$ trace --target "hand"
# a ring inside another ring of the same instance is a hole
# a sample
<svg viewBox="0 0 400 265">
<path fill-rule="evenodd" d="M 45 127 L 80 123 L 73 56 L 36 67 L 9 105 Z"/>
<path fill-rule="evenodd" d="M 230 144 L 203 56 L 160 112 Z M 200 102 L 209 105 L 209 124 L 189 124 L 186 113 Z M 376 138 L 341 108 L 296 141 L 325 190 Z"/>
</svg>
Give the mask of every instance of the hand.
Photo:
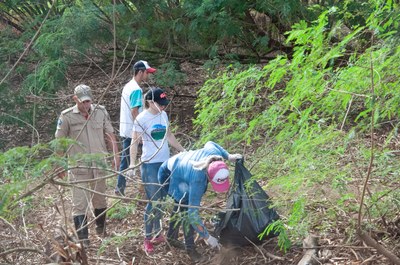
<svg viewBox="0 0 400 265">
<path fill-rule="evenodd" d="M 235 161 L 243 158 L 244 157 L 240 154 L 229 154 L 228 156 L 228 160 L 232 162 L 236 162 Z"/>
<path fill-rule="evenodd" d="M 135 176 L 136 176 L 137 171 L 137 167 L 129 167 L 129 168 L 126 172 L 126 176 L 131 178 Z"/>
<path fill-rule="evenodd" d="M 220 245 L 218 241 L 219 240 L 214 237 L 210 235 L 209 236 L 206 241 L 209 246 L 214 249 L 215 248 L 216 248 L 220 249 Z"/>
<path fill-rule="evenodd" d="M 115 156 L 113 160 L 112 161 L 112 167 L 115 171 L 119 171 L 120 164 L 120 160 L 119 156 Z"/>
<path fill-rule="evenodd" d="M 84 105 L 80 99 L 75 95 L 72 97 L 77 106 L 78 110 L 84 114 L 87 115 L 85 114 L 89 115 L 89 113 L 85 109 Z"/>
</svg>

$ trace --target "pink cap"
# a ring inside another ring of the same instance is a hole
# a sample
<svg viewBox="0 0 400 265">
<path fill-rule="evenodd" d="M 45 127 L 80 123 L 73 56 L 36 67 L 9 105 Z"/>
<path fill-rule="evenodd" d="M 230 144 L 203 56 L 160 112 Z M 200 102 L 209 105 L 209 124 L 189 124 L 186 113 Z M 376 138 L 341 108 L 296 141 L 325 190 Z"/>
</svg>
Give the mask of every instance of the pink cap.
<svg viewBox="0 0 400 265">
<path fill-rule="evenodd" d="M 213 189 L 217 192 L 226 192 L 228 191 L 230 186 L 228 166 L 222 161 L 213 161 L 209 166 L 207 171 L 210 178 L 210 181 Z"/>
</svg>

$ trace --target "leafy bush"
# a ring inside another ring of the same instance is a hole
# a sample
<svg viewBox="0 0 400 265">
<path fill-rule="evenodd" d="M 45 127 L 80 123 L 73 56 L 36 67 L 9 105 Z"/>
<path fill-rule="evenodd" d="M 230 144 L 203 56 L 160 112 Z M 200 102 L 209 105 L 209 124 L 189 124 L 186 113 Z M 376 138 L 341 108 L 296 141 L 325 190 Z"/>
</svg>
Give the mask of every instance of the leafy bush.
<svg viewBox="0 0 400 265">
<path fill-rule="evenodd" d="M 254 66 L 241 71 L 229 68 L 214 79 L 209 79 L 199 91 L 194 123 L 202 142 L 214 140 L 236 152 L 242 150 L 250 161 L 257 161 L 254 166 L 255 178 L 264 183 L 274 196 L 275 205 L 284 215 L 287 233 L 282 234 L 296 240 L 317 227 L 324 229 L 318 224 L 319 220 L 333 222 L 338 215 L 317 216 L 319 208 L 338 207 L 350 217 L 358 212 L 357 204 L 360 194 L 357 184 L 362 180 L 372 154 L 368 143 L 363 140 L 373 124 L 375 129 L 380 129 L 385 124 L 398 118 L 399 85 L 398 71 L 399 67 L 398 48 L 392 45 L 395 32 L 389 33 L 386 27 L 373 32 L 370 45 L 362 52 L 353 51 L 353 44 L 357 42 L 360 35 L 370 33 L 368 27 L 377 27 L 377 20 L 369 20 L 365 27 L 355 27 L 347 34 L 338 39 L 336 33 L 341 30 L 343 24 L 339 21 L 333 23 L 329 19 L 339 11 L 335 8 L 322 13 L 316 21 L 310 25 L 304 21 L 297 23 L 287 34 L 287 40 L 295 45 L 293 57 L 279 56 L 261 68 Z M 395 191 L 391 187 L 395 180 L 385 168 L 396 160 L 386 155 L 384 150 L 378 148 L 375 153 L 380 159 L 374 163 L 374 176 L 385 179 L 385 183 L 371 183 L 369 188 L 374 191 L 366 200 L 370 220 L 380 217 L 382 209 L 397 212 L 398 206 L 392 202 Z M 355 222 L 350 221 L 348 234 L 354 234 Z M 378 6 L 375 11 L 378 15 L 385 10 L 386 6 Z M 286 239 L 280 238 L 281 246 L 287 246 Z M 387 27 L 392 28 L 397 24 L 389 21 Z M 368 223 L 370 228 L 375 225 Z"/>
<path fill-rule="evenodd" d="M 157 81 L 157 85 L 158 85 L 162 88 L 169 87 L 173 87 L 178 84 L 178 85 L 183 83 L 186 79 L 186 75 L 181 72 L 176 61 L 171 61 L 163 64 L 158 67 L 157 66 L 157 71 L 155 74 L 155 78 Z"/>
</svg>

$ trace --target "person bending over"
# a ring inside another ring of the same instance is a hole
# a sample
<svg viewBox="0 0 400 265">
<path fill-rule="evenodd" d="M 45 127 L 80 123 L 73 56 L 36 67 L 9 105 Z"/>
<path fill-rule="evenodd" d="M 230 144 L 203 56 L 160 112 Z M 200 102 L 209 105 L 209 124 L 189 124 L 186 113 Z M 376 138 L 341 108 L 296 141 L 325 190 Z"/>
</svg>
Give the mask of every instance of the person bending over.
<svg viewBox="0 0 400 265">
<path fill-rule="evenodd" d="M 215 248 L 219 248 L 219 244 L 217 239 L 209 234 L 199 215 L 198 207 L 210 181 L 214 192 L 227 192 L 230 186 L 229 175 L 229 170 L 223 159 L 227 159 L 231 161 L 242 158 L 241 154 L 230 154 L 220 146 L 213 142 L 207 142 L 203 148 L 197 150 L 180 153 L 170 158 L 162 164 L 159 170 L 158 177 L 159 182 L 163 185 L 164 192 L 173 198 L 175 202 L 174 210 L 171 216 L 167 236 L 168 242 L 173 246 L 179 248 L 185 248 L 190 258 L 195 262 L 201 260 L 201 255 L 195 250 L 194 235 L 195 231 L 205 240 L 210 247 Z M 181 225 L 183 226 L 185 245 L 178 240 L 178 232 Z M 179 215 L 184 217 L 180 219 Z"/>
</svg>

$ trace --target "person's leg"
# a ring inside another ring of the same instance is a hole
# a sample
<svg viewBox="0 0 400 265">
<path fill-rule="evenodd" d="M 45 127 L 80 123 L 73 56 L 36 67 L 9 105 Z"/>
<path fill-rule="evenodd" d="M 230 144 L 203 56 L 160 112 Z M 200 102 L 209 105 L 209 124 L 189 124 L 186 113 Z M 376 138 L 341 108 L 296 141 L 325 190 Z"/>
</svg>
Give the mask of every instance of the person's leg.
<svg viewBox="0 0 400 265">
<path fill-rule="evenodd" d="M 185 249 L 185 244 L 178 240 L 179 233 L 179 229 L 182 224 L 182 220 L 179 206 L 175 205 L 172 212 L 170 216 L 169 226 L 167 234 L 167 240 L 169 244 L 173 247 L 181 249 Z M 175 203 L 177 203 L 176 200 Z"/>
<path fill-rule="evenodd" d="M 105 194 L 106 190 L 106 179 L 101 179 L 93 183 L 92 181 L 91 188 L 101 194 L 93 193 L 92 198 L 92 203 L 94 210 L 94 214 L 96 218 L 96 233 L 101 236 L 106 236 L 106 216 L 107 202 Z M 107 173 L 101 170 L 93 169 L 94 178 L 100 178 L 104 177 Z"/>
<path fill-rule="evenodd" d="M 151 201 L 147 203 L 145 215 L 146 233 L 146 237 L 150 237 L 157 234 L 160 230 L 160 221 L 161 215 L 160 206 L 154 202 L 161 198 L 161 187 L 158 182 L 158 170 L 161 164 L 162 163 L 143 163 L 141 167 L 142 177 L 142 182 L 143 182 L 147 199 Z"/>
<path fill-rule="evenodd" d="M 178 210 L 180 210 L 176 204 L 173 209 L 173 211 L 170 216 L 169 226 L 167 234 L 167 239 L 172 239 L 177 240 L 178 238 L 179 232 L 179 228 L 182 223 L 181 220 Z"/>
<path fill-rule="evenodd" d="M 87 225 L 87 214 L 89 210 L 90 194 L 85 190 L 72 186 L 72 212 L 75 229 L 77 233 L 79 239 L 83 244 L 86 248 L 89 244 L 89 240 L 88 237 L 89 233 Z M 70 181 L 78 181 L 87 180 L 89 177 L 89 170 L 85 169 L 76 169 L 70 171 L 69 176 Z M 88 183 L 81 183 L 80 186 L 89 187 Z"/>
<path fill-rule="evenodd" d="M 182 215 L 181 218 L 185 241 L 185 248 L 188 255 L 192 261 L 196 262 L 200 262 L 203 258 L 201 254 L 196 251 L 196 249 L 194 239 L 194 235 L 195 231 L 190 220 L 190 216 L 188 216 L 188 207 L 185 207 L 181 206 Z M 182 202 L 182 204 L 187 204 L 187 202 Z"/>
<path fill-rule="evenodd" d="M 182 225 L 184 234 L 185 242 L 185 246 L 187 251 L 195 250 L 194 235 L 194 229 L 190 221 L 190 217 L 188 215 L 188 208 L 186 207 L 181 207 L 183 212 L 182 221 Z"/>
<path fill-rule="evenodd" d="M 96 233 L 100 236 L 106 236 L 106 212 L 107 208 L 96 208 L 94 209 L 94 213 L 96 220 Z"/>
<path fill-rule="evenodd" d="M 148 200 L 150 200 L 147 204 L 145 210 L 144 218 L 145 228 L 145 251 L 147 247 L 147 252 L 153 251 L 151 243 L 152 238 L 160 232 L 160 228 L 161 212 L 159 206 L 151 201 L 158 201 L 161 197 L 161 187 L 158 182 L 158 170 L 162 163 L 143 163 L 141 166 L 141 171 L 142 181 L 144 185 L 145 192 Z"/>
<path fill-rule="evenodd" d="M 129 167 L 130 161 L 129 149 L 131 144 L 131 138 L 128 138 L 122 137 L 122 146 L 123 150 L 121 151 L 120 168 L 120 172 L 121 172 Z M 116 188 L 115 193 L 119 195 L 125 195 L 126 183 L 126 178 L 121 174 L 119 174 L 117 180 L 117 184 Z"/>
<path fill-rule="evenodd" d="M 89 233 L 87 225 L 87 216 L 85 215 L 74 215 L 73 218 L 75 229 L 78 236 L 79 241 L 81 241 L 83 245 L 83 246 L 88 247 L 90 243 L 89 238 L 88 240 Z"/>
</svg>

